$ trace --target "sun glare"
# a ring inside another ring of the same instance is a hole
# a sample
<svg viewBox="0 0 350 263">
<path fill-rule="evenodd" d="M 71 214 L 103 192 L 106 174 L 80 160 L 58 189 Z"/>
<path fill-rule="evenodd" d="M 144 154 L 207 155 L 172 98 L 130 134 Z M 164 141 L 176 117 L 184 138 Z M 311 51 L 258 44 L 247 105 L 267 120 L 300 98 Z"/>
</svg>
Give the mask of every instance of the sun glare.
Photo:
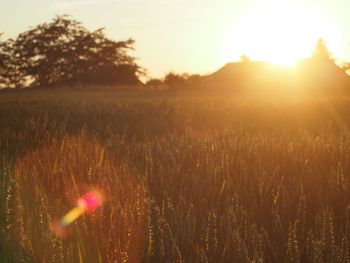
<svg viewBox="0 0 350 263">
<path fill-rule="evenodd" d="M 275 64 L 286 66 L 293 66 L 301 58 L 309 57 L 318 38 L 328 36 L 330 31 L 328 22 L 325 16 L 314 8 L 302 6 L 296 6 L 291 3 L 283 2 L 283 4 L 275 2 L 267 3 L 262 6 L 249 8 L 246 14 L 231 22 L 231 27 L 227 30 L 231 33 L 226 41 L 227 45 L 225 55 L 231 59 L 238 58 L 240 54 L 246 54 L 253 60 L 265 60 Z"/>
</svg>

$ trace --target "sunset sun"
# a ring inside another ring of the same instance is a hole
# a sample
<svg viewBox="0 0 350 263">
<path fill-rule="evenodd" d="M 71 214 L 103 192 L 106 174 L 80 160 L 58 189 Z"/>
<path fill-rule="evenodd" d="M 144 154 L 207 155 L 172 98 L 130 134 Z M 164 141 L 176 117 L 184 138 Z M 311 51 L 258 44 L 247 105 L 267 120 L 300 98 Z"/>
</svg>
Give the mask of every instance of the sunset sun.
<svg viewBox="0 0 350 263">
<path fill-rule="evenodd" d="M 249 11 L 233 21 L 230 31 L 232 33 L 228 36 L 227 57 L 235 56 L 231 53 L 240 50 L 242 54 L 246 54 L 253 60 L 265 60 L 274 64 L 286 66 L 291 66 L 295 64 L 297 60 L 310 56 L 313 48 L 318 38 L 323 37 L 328 37 L 330 34 L 330 23 L 322 13 L 310 8 L 302 8 L 291 5 L 283 5 L 276 3 L 272 3 L 268 5 L 266 4 L 258 8 L 250 8 Z M 234 46 L 236 51 L 231 51 Z"/>
</svg>

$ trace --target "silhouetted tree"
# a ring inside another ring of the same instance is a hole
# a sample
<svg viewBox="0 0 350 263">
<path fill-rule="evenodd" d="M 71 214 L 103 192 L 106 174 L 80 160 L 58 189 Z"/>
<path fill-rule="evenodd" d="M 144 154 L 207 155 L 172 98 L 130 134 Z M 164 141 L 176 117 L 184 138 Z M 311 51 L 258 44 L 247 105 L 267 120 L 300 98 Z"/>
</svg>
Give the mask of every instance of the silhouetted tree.
<svg viewBox="0 0 350 263">
<path fill-rule="evenodd" d="M 332 55 L 328 49 L 326 44 L 324 40 L 325 39 L 320 38 L 317 42 L 317 43 L 314 49 L 313 56 L 314 60 L 315 59 L 332 60 Z"/>
<path fill-rule="evenodd" d="M 202 87 L 203 83 L 203 79 L 201 75 L 197 74 L 195 74 L 188 76 L 188 78 L 186 80 L 189 86 L 190 85 L 191 87 L 198 88 Z"/>
<path fill-rule="evenodd" d="M 248 55 L 244 54 L 240 57 L 240 61 L 243 63 L 249 63 L 250 61 L 250 57 Z"/>
<path fill-rule="evenodd" d="M 84 28 L 81 23 L 75 20 L 69 19 L 65 16 L 58 16 L 49 23 L 45 23 L 38 26 L 19 35 L 12 45 L 15 55 L 20 58 L 20 70 L 32 87 L 39 86 L 50 86 L 78 82 L 86 82 L 90 80 L 96 83 L 121 84 L 124 82 L 131 84 L 138 81 L 137 73 L 141 72 L 140 67 L 135 63 L 135 59 L 126 53 L 133 48 L 134 40 L 130 39 L 129 40 L 116 42 L 107 38 L 104 34 L 102 29 L 91 32 Z"/>
<path fill-rule="evenodd" d="M 115 65 L 111 64 L 109 65 L 105 65 L 98 68 L 89 72 L 84 73 L 76 78 L 79 83 L 93 84 L 108 85 L 130 85 L 141 84 L 140 80 L 138 79 L 138 75 L 134 73 L 138 71 L 138 66 L 133 64 L 127 64 Z"/>
<path fill-rule="evenodd" d="M 335 63 L 337 62 L 333 59 L 332 54 L 328 49 L 326 44 L 324 40 L 322 38 L 318 40 L 313 53 L 312 60 L 320 66 L 325 65 L 331 66 L 331 68 L 326 69 L 330 72 L 335 69 L 345 72 L 350 69 L 350 64 L 345 62 L 341 62 Z"/>
<path fill-rule="evenodd" d="M 164 81 L 165 85 L 166 85 L 171 88 L 179 88 L 183 87 L 187 85 L 187 80 L 189 76 L 188 74 L 184 74 L 180 75 L 175 73 L 169 72 L 165 77 Z"/>
<path fill-rule="evenodd" d="M 155 78 L 151 79 L 146 82 L 146 86 L 149 88 L 154 89 L 164 89 L 165 85 L 163 81 L 158 79 L 153 79 Z"/>
<path fill-rule="evenodd" d="M 5 74 L 6 70 L 6 64 L 5 59 L 6 61 L 6 55 L 3 49 L 4 45 L 4 43 L 0 40 L 0 87 L 2 87 L 6 86 Z M 1 38 L 2 34 L 1 32 L 0 34 L 0 38 Z"/>
<path fill-rule="evenodd" d="M 349 87 L 350 79 L 346 72 L 346 68 L 339 66 L 333 58 L 331 52 L 329 51 L 325 42 L 323 39 L 319 39 L 317 42 L 311 59 L 305 60 L 299 64 L 300 79 L 302 80 L 303 84 L 309 88 L 318 89 L 323 91 L 325 90 L 329 91 L 330 89 L 335 90 L 342 90 Z"/>
<path fill-rule="evenodd" d="M 26 78 L 21 69 L 22 66 L 25 61 L 22 61 L 22 57 L 20 55 L 18 51 L 15 47 L 13 39 L 8 40 L 0 43 L 0 86 L 5 87 L 13 88 L 14 87 L 23 87 Z"/>
</svg>

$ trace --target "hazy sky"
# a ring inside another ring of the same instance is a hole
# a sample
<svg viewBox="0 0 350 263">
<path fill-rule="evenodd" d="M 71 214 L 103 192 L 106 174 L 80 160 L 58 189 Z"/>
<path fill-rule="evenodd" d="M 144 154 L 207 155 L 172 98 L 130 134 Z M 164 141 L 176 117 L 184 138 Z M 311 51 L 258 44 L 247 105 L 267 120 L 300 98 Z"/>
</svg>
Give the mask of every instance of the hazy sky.
<svg viewBox="0 0 350 263">
<path fill-rule="evenodd" d="M 343 59 L 350 59 L 350 0 L 296 0 L 282 1 L 270 0 L 266 1 L 260 0 L 0 0 L 0 32 L 4 32 L 4 39 L 15 36 L 30 27 L 52 19 L 56 14 L 68 14 L 80 21 L 90 30 L 105 27 L 107 36 L 116 40 L 121 40 L 131 37 L 136 40 L 136 51 L 132 54 L 139 58 L 138 63 L 148 70 L 149 75 L 159 77 L 170 71 L 196 73 L 209 73 L 223 66 L 226 62 L 238 60 L 241 54 L 246 53 L 253 59 L 263 59 L 280 61 L 308 55 L 318 37 L 324 37 L 335 57 Z"/>
</svg>

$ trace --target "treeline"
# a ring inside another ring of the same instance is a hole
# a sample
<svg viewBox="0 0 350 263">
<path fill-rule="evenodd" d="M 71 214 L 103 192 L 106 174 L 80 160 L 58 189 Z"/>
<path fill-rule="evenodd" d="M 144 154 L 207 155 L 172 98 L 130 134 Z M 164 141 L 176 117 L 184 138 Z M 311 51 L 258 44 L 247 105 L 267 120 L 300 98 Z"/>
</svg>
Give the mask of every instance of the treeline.
<svg viewBox="0 0 350 263">
<path fill-rule="evenodd" d="M 0 88 L 49 87 L 77 84 L 76 83 L 134 85 L 140 83 L 139 76 L 143 73 L 143 69 L 136 63 L 135 58 L 128 54 L 129 50 L 133 50 L 134 40 L 114 41 L 106 37 L 102 28 L 91 32 L 82 25 L 81 23 L 66 16 L 58 16 L 48 23 L 41 24 L 25 32 L 19 34 L 17 38 L 0 42 Z"/>
<path fill-rule="evenodd" d="M 345 87 L 347 92 L 350 87 L 350 79 L 347 72 L 350 68 L 350 64 L 346 62 L 335 61 L 334 57 L 328 49 L 325 41 L 321 37 L 316 43 L 314 50 L 309 58 L 301 59 L 296 63 L 295 67 L 292 71 L 287 67 L 275 65 L 265 61 L 251 61 L 247 55 L 242 55 L 239 62 L 228 63 L 220 69 L 208 75 L 203 76 L 199 75 L 179 74 L 171 72 L 161 79 L 151 79 L 146 84 L 147 87 L 153 89 L 166 89 L 194 87 L 199 88 L 205 87 L 226 88 L 236 91 L 261 91 L 265 92 L 269 89 L 275 92 L 278 90 L 284 91 L 288 88 L 294 89 L 299 88 L 316 91 L 317 89 L 325 92 L 325 88 L 331 88 L 334 90 Z"/>
<path fill-rule="evenodd" d="M 301 60 L 298 64 L 296 73 L 291 77 L 288 71 L 280 69 L 266 70 L 266 62 L 250 61 L 249 56 L 243 55 L 240 62 L 227 64 L 216 72 L 206 76 L 182 74 L 171 72 L 161 79 L 150 79 L 144 84 L 140 81 L 140 77 L 145 75 L 145 70 L 136 63 L 136 59 L 128 53 L 133 50 L 134 40 L 115 41 L 106 37 L 102 28 L 90 32 L 79 22 L 66 16 L 58 16 L 50 22 L 41 24 L 20 34 L 15 38 L 0 42 L 0 89 L 7 88 L 21 88 L 69 86 L 85 85 L 140 86 L 156 90 L 193 87 L 197 88 L 225 86 L 237 89 L 241 86 L 272 86 L 285 86 L 289 81 L 293 85 L 318 87 L 335 85 L 349 87 L 349 76 L 345 73 L 350 67 L 350 63 L 344 63 L 340 66 L 336 64 L 324 41 L 320 39 L 317 43 L 312 58 Z"/>
<path fill-rule="evenodd" d="M 180 74 L 173 72 L 168 72 L 170 73 L 166 74 L 164 78 L 160 79 L 153 78 L 149 80 L 145 83 L 145 86 L 149 89 L 160 90 L 169 89 L 173 89 L 194 87 L 198 88 L 203 86 L 204 83 L 203 76 L 196 74 L 191 75 L 187 73 Z"/>
</svg>

